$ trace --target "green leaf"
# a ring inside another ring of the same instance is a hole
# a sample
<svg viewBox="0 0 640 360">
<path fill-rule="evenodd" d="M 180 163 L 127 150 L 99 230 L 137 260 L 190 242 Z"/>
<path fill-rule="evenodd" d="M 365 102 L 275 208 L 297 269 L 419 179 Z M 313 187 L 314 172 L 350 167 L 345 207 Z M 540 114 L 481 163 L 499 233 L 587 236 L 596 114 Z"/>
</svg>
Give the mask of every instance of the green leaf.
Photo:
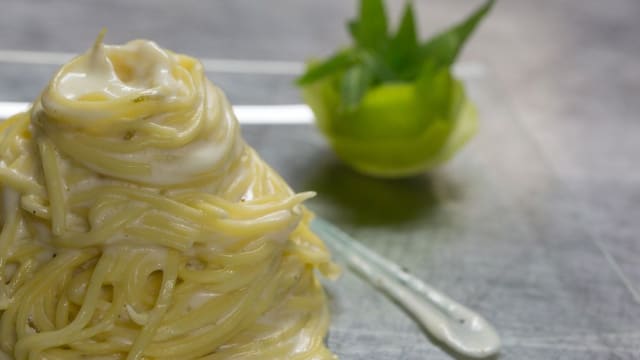
<svg viewBox="0 0 640 360">
<path fill-rule="evenodd" d="M 467 39 L 481 20 L 489 11 L 496 0 L 489 0 L 475 11 L 466 19 L 436 36 L 423 45 L 420 50 L 422 59 L 431 59 L 435 60 L 436 64 L 440 66 L 450 66 L 455 60 Z"/>
<path fill-rule="evenodd" d="M 358 40 L 358 21 L 355 19 L 353 19 L 347 22 L 347 28 L 355 43 L 356 42 L 357 44 Z"/>
<path fill-rule="evenodd" d="M 352 111 L 357 107 L 372 81 L 373 77 L 371 72 L 367 67 L 360 65 L 355 65 L 345 72 L 342 79 L 341 86 L 341 97 L 344 108 L 347 111 Z"/>
<path fill-rule="evenodd" d="M 380 82 L 391 82 L 397 80 L 397 77 L 393 68 L 388 65 L 385 61 L 384 57 L 379 53 L 371 52 L 364 50 L 359 52 L 358 56 L 363 66 L 367 67 L 374 76 L 374 81 L 372 81 L 372 85 L 375 85 Z"/>
<path fill-rule="evenodd" d="M 304 74 L 297 79 L 297 85 L 304 85 L 312 83 L 327 76 L 344 70 L 355 63 L 357 59 L 352 50 L 347 50 L 340 52 L 320 64 L 310 66 Z"/>
<path fill-rule="evenodd" d="M 387 20 L 383 0 L 361 0 L 359 18 L 357 21 L 353 21 L 349 27 L 351 31 L 355 33 L 355 42 L 360 47 L 371 50 L 380 50 L 387 41 Z"/>
<path fill-rule="evenodd" d="M 456 120 L 450 116 L 452 91 L 455 81 L 448 68 L 440 66 L 433 60 L 428 60 L 424 65 L 418 78 L 416 84 L 416 90 L 424 108 L 426 110 L 436 118 L 444 120 Z"/>
<path fill-rule="evenodd" d="M 416 55 L 418 48 L 417 32 L 412 2 L 407 2 L 402 20 L 395 36 L 391 39 L 389 52 L 391 65 L 396 71 L 400 72 L 409 65 Z"/>
</svg>

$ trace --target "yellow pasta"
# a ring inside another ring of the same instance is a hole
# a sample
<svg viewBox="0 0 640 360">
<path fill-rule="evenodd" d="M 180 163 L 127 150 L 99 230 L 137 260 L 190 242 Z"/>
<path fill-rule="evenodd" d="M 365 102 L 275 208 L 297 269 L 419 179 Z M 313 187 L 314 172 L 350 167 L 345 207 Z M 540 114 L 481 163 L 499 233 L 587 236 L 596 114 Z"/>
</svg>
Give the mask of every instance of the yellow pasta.
<svg viewBox="0 0 640 360">
<path fill-rule="evenodd" d="M 241 139 L 236 119 L 224 94 L 205 78 L 201 64 L 192 58 L 167 51 L 148 41 L 137 40 L 121 46 L 104 46 L 100 36 L 91 50 L 62 67 L 27 113 L 18 114 L 0 125 L 0 358 L 21 360 L 48 359 L 334 359 L 323 340 L 330 324 L 327 303 L 316 269 L 329 276 L 336 273 L 325 245 L 307 228 L 312 214 L 301 204 L 313 193 L 297 194 Z"/>
</svg>

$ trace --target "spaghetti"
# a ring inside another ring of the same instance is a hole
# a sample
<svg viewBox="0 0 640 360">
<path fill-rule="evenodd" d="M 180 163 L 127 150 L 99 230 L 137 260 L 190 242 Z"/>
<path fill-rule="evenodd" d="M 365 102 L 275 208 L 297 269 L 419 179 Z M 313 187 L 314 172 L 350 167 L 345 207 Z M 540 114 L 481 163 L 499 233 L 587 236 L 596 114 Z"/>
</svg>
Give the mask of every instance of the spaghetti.
<svg viewBox="0 0 640 360">
<path fill-rule="evenodd" d="M 0 350 L 7 359 L 330 359 L 334 357 L 322 342 L 329 325 L 327 302 L 315 269 L 329 276 L 336 273 L 324 244 L 309 230 L 310 212 L 301 204 L 314 193 L 296 193 L 241 139 L 236 119 L 222 91 L 205 78 L 201 64 L 193 58 L 169 52 L 148 41 L 136 40 L 122 46 L 104 46 L 101 35 L 91 50 L 62 67 L 28 112 L 16 115 L 0 124 L 0 227 Z"/>
</svg>

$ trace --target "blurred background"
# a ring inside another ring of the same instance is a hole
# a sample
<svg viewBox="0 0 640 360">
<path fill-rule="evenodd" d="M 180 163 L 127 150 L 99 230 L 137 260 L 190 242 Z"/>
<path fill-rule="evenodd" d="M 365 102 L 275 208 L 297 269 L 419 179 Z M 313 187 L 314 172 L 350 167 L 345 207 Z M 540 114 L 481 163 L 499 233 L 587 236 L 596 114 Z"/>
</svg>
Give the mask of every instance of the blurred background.
<svg viewBox="0 0 640 360">
<path fill-rule="evenodd" d="M 397 182 L 368 179 L 342 167 L 313 128 L 306 126 L 244 128 L 246 138 L 298 190 L 317 189 L 320 196 L 311 205 L 314 210 L 335 222 L 373 248 L 402 263 L 455 298 L 478 309 L 494 322 L 504 337 L 503 359 L 640 359 L 640 173 L 640 65 L 640 1 L 634 0 L 507 0 L 499 1 L 471 39 L 456 68 L 480 109 L 480 134 L 454 161 L 433 174 Z M 149 38 L 167 48 L 202 58 L 211 79 L 225 90 L 234 104 L 286 104 L 302 102 L 293 81 L 309 57 L 323 57 L 349 42 L 344 23 L 356 14 L 356 1 L 333 0 L 99 1 L 3 0 L 0 15 L 0 101 L 32 101 L 56 69 L 72 55 L 87 50 L 102 27 L 107 27 L 106 43 L 122 43 L 135 38 Z M 329 340 L 330 346 L 346 359 L 447 359 L 452 355 L 428 343 L 417 327 L 379 295 L 348 275 L 329 290 L 334 301 L 334 323 Z M 481 2 L 473 0 L 415 0 L 423 38 L 464 17 Z M 387 0 L 393 19 L 398 19 L 404 0 Z"/>
<path fill-rule="evenodd" d="M 640 23 L 634 20 L 640 16 L 640 3 L 635 0 L 528 1 L 524 0 L 500 1 L 469 43 L 460 62 L 480 66 L 498 80 L 508 96 L 508 102 L 541 146 L 541 150 L 557 171 L 594 180 L 613 173 L 638 178 L 638 173 L 628 171 L 638 163 L 634 154 L 640 153 L 640 123 L 637 119 L 640 108 L 637 98 L 640 93 Z M 210 58 L 276 61 L 254 67 L 256 72 L 274 72 L 278 74 L 245 75 L 240 72 L 218 74 L 213 80 L 223 86 L 234 103 L 283 103 L 299 101 L 291 81 L 305 59 L 327 55 L 339 45 L 349 43 L 345 23 L 356 11 L 356 1 L 269 0 L 258 3 L 252 0 L 216 1 L 84 1 L 4 1 L 0 18 L 0 62 L 5 86 L 0 87 L 0 97 L 4 100 L 29 100 L 33 98 L 57 66 L 32 67 L 20 66 L 19 62 L 61 62 L 66 56 L 40 58 L 9 53 L 3 50 L 24 50 L 76 54 L 89 48 L 101 27 L 108 27 L 107 43 L 122 43 L 134 38 L 150 38 L 162 46 L 199 57 Z M 423 36 L 431 34 L 466 15 L 481 2 L 468 0 L 417 0 L 417 5 Z M 405 0 L 386 1 L 397 21 Z M 24 78 L 34 78 L 35 85 Z"/>
</svg>

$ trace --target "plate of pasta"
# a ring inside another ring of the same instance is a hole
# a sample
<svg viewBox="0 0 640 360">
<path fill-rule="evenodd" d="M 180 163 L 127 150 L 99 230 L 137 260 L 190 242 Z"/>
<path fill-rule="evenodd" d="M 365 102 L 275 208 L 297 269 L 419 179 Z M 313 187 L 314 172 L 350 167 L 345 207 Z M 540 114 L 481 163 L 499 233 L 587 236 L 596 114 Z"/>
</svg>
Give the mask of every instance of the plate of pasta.
<svg viewBox="0 0 640 360">
<path fill-rule="evenodd" d="M 13 113 L 0 126 L 0 359 L 336 359 L 325 340 L 330 326 L 329 301 L 322 284 L 322 278 L 335 279 L 341 271 L 334 261 L 337 257 L 411 313 L 429 333 L 459 353 L 483 358 L 498 351 L 500 341 L 493 327 L 479 316 L 366 248 L 328 222 L 314 217 L 304 204 L 315 192 L 296 193 L 241 136 L 238 118 L 244 123 L 310 124 L 313 116 L 307 106 L 231 106 L 223 91 L 206 77 L 200 61 L 162 48 L 152 41 L 134 40 L 123 45 L 103 45 L 104 31 L 88 51 L 61 67 L 32 104 L 0 103 L 0 118 Z"/>
<path fill-rule="evenodd" d="M 327 302 L 316 274 L 317 269 L 330 276 L 333 270 L 326 247 L 309 229 L 310 214 L 302 203 L 313 193 L 296 193 L 240 138 L 238 124 L 222 91 L 205 78 L 201 65 L 195 59 L 167 51 L 148 41 L 134 41 L 122 46 L 104 46 L 101 36 L 90 50 L 62 67 L 29 110 L 0 123 L 2 133 L 0 179 L 2 195 L 2 232 L 0 236 L 0 348 L 7 359 L 67 359 L 84 357 L 111 359 L 333 358 L 322 340 L 329 325 Z"/>
</svg>

